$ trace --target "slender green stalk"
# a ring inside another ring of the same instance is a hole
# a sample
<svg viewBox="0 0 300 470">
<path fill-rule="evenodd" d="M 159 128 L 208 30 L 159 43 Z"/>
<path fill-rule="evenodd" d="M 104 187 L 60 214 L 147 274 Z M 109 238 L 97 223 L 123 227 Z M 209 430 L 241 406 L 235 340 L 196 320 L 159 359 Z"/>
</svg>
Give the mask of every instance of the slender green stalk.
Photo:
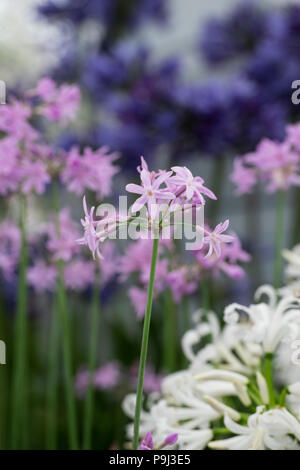
<svg viewBox="0 0 300 470">
<path fill-rule="evenodd" d="M 65 375 L 65 389 L 67 409 L 69 442 L 69 445 L 72 450 L 78 449 L 78 440 L 77 425 L 76 408 L 74 392 L 72 367 L 73 365 L 72 355 L 71 334 L 69 316 L 67 306 L 66 292 L 64 284 L 64 264 L 61 260 L 57 262 L 58 277 L 57 280 L 57 310 L 62 332 L 62 342 L 64 363 Z M 59 224 L 59 202 L 57 182 L 53 182 L 53 203 L 55 211 L 57 233 L 59 234 L 60 229 Z"/>
<path fill-rule="evenodd" d="M 274 287 L 279 288 L 281 284 L 282 276 L 283 261 L 282 252 L 284 240 L 284 225 L 285 205 L 286 195 L 285 191 L 281 190 L 278 194 L 276 224 L 275 231 L 276 229 L 275 240 L 275 252 L 274 275 Z"/>
<path fill-rule="evenodd" d="M 272 360 L 273 356 L 272 353 L 267 353 L 265 359 L 265 376 L 268 388 L 270 402 L 270 406 L 274 408 L 275 402 L 274 387 L 273 383 L 272 372 Z"/>
<path fill-rule="evenodd" d="M 146 361 L 149 337 L 150 326 L 153 296 L 155 276 L 156 267 L 158 255 L 159 239 L 154 237 L 153 243 L 152 256 L 150 274 L 148 289 L 147 302 L 144 321 L 140 360 L 138 380 L 137 391 L 136 406 L 135 411 L 134 432 L 134 436 L 133 445 L 134 449 L 138 449 L 139 439 L 139 433 L 140 417 L 142 405 L 143 393 L 143 386 Z"/>
<path fill-rule="evenodd" d="M 215 436 L 231 434 L 231 431 L 226 428 L 213 428 L 212 431 L 214 435 Z"/>
<path fill-rule="evenodd" d="M 286 395 L 290 392 L 288 392 L 288 387 L 285 387 L 282 391 L 280 395 L 279 400 L 278 402 L 279 406 L 283 407 L 285 404 Z"/>
<path fill-rule="evenodd" d="M 167 289 L 164 294 L 163 322 L 163 362 L 165 370 L 169 372 L 173 372 L 175 367 L 176 343 L 176 314 L 173 301 L 171 291 Z"/>
<path fill-rule="evenodd" d="M 23 410 L 28 409 L 27 398 L 27 383 L 26 379 L 28 354 L 27 353 L 27 288 L 26 275 L 28 259 L 26 240 L 26 201 L 24 196 L 20 196 L 19 206 L 20 210 L 19 224 L 21 233 L 21 247 L 18 280 L 18 292 L 16 312 L 15 339 L 13 380 L 12 384 L 11 445 L 12 449 L 19 449 L 26 446 L 26 435 L 29 435 L 26 419 L 26 415 Z"/>
<path fill-rule="evenodd" d="M 85 401 L 84 418 L 83 448 L 88 451 L 91 447 L 91 441 L 93 422 L 94 400 L 93 374 L 97 364 L 97 357 L 99 338 L 100 310 L 100 293 L 101 289 L 98 285 L 98 276 L 96 276 L 93 295 L 91 318 L 90 330 L 89 353 L 88 365 L 89 375 L 89 383 Z"/>
<path fill-rule="evenodd" d="M 1 398 L 0 405 L 0 449 L 2 450 L 7 449 L 7 427 L 9 414 L 8 405 L 9 398 L 8 381 L 8 373 L 7 366 L 3 364 L 4 365 L 0 365 L 0 394 Z M 5 340 L 7 343 L 7 319 L 8 315 L 4 310 L 4 303 L 2 297 L 0 300 L 0 322 L 1 340 Z"/>
<path fill-rule="evenodd" d="M 47 417 L 48 415 L 46 433 L 46 446 L 47 450 L 55 450 L 57 447 L 57 427 L 58 405 L 58 385 L 60 353 L 59 342 L 59 325 L 56 317 L 57 303 L 56 297 L 54 300 L 53 310 L 51 318 L 51 325 L 49 343 L 49 369 L 47 392 Z"/>
<path fill-rule="evenodd" d="M 76 409 L 73 382 L 72 361 L 71 333 L 67 308 L 66 293 L 63 280 L 63 263 L 59 261 L 58 265 L 59 271 L 57 287 L 58 303 L 58 311 L 62 330 L 63 342 L 63 350 L 65 374 L 65 388 L 67 407 L 69 441 L 69 444 L 72 451 L 78 449 L 77 428 Z"/>
</svg>

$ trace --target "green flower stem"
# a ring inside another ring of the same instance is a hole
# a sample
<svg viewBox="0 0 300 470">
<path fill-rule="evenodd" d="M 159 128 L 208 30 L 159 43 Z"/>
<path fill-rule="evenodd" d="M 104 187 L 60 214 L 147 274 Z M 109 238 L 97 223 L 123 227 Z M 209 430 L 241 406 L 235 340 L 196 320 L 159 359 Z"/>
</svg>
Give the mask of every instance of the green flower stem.
<svg viewBox="0 0 300 470">
<path fill-rule="evenodd" d="M 258 406 L 262 405 L 263 404 L 260 397 L 251 389 L 248 389 L 248 394 L 254 403 Z"/>
<path fill-rule="evenodd" d="M 57 277 L 57 312 L 62 334 L 62 341 L 65 376 L 65 389 L 67 409 L 69 442 L 69 445 L 72 450 L 78 449 L 78 436 L 77 427 L 76 406 L 75 402 L 72 366 L 73 367 L 71 337 L 71 333 L 69 317 L 69 313 L 67 307 L 67 303 L 66 292 L 64 282 L 64 264 L 61 260 L 57 262 L 58 279 Z M 60 231 L 59 220 L 59 198 L 57 185 L 57 181 L 53 181 L 53 203 L 56 219 L 56 228 L 58 235 Z"/>
<path fill-rule="evenodd" d="M 158 255 L 159 242 L 159 238 L 154 238 L 153 243 L 152 256 L 150 274 L 148 289 L 147 302 L 144 321 L 140 360 L 138 380 L 135 415 L 134 428 L 134 433 L 133 448 L 138 450 L 139 440 L 139 431 L 141 408 L 142 408 L 143 390 L 144 374 L 145 370 L 149 336 L 151 316 L 153 295 L 154 288 L 155 274 Z"/>
<path fill-rule="evenodd" d="M 8 404 L 9 400 L 9 392 L 8 387 L 9 383 L 8 378 L 8 371 L 6 365 L 0 365 L 0 394 L 1 398 L 0 407 L 0 449 L 2 450 L 7 449 L 7 429 L 9 414 Z M 7 320 L 9 317 L 4 309 L 4 302 L 2 297 L 0 300 L 0 322 L 1 340 L 4 340 L 7 344 L 8 337 Z"/>
<path fill-rule="evenodd" d="M 163 325 L 163 363 L 165 370 L 169 372 L 173 372 L 175 366 L 176 344 L 176 314 L 172 297 L 172 294 L 170 290 L 166 290 L 164 294 Z"/>
<path fill-rule="evenodd" d="M 58 312 L 62 331 L 63 341 L 63 350 L 65 374 L 65 388 L 67 407 L 69 441 L 69 443 L 71 450 L 78 450 L 76 410 L 73 379 L 72 366 L 72 361 L 71 333 L 67 308 L 66 293 L 63 278 L 63 264 L 60 260 L 58 264 L 58 279 L 57 284 L 58 306 Z"/>
<path fill-rule="evenodd" d="M 212 429 L 214 436 L 224 435 L 231 434 L 232 434 L 232 432 L 226 428 L 214 428 Z"/>
<path fill-rule="evenodd" d="M 57 300 L 55 297 L 53 305 L 53 310 L 51 318 L 51 324 L 49 344 L 49 370 L 47 388 L 47 417 L 48 415 L 46 433 L 46 446 L 47 450 L 55 450 L 57 447 L 57 426 L 58 404 L 58 382 L 60 361 L 59 334 L 59 327 L 56 316 L 57 306 Z"/>
<path fill-rule="evenodd" d="M 101 290 L 98 281 L 100 276 L 98 274 L 96 277 L 93 294 L 91 318 L 90 330 L 89 353 L 88 365 L 89 375 L 89 382 L 85 401 L 84 418 L 83 448 L 88 451 L 91 447 L 91 440 L 93 423 L 94 405 L 94 397 L 93 374 L 97 364 L 97 358 L 99 338 L 100 310 L 100 294 Z"/>
<path fill-rule="evenodd" d="M 26 239 L 26 200 L 24 196 L 20 196 L 19 205 L 20 210 L 19 223 L 21 234 L 21 247 L 18 278 L 18 291 L 16 313 L 15 338 L 14 361 L 14 366 L 12 384 L 12 406 L 11 445 L 12 449 L 18 449 L 26 447 L 26 442 L 29 431 L 27 426 L 26 417 L 27 413 L 23 411 L 28 409 L 27 398 L 27 379 L 26 381 L 28 353 L 27 352 L 27 287 L 26 276 L 28 259 Z"/>
<path fill-rule="evenodd" d="M 272 362 L 273 354 L 271 353 L 267 353 L 265 357 L 265 376 L 268 388 L 270 404 L 270 408 L 275 406 L 275 401 L 274 388 L 272 374 Z"/>
<path fill-rule="evenodd" d="M 286 395 L 288 394 L 288 389 L 286 386 L 282 391 L 280 395 L 279 400 L 278 402 L 279 406 L 283 407 L 285 404 Z"/>
<path fill-rule="evenodd" d="M 283 261 L 282 252 L 284 240 L 284 222 L 286 194 L 282 189 L 278 194 L 276 224 L 275 231 L 276 229 L 275 240 L 275 252 L 274 275 L 274 287 L 279 288 L 281 284 L 282 279 L 282 275 Z"/>
</svg>

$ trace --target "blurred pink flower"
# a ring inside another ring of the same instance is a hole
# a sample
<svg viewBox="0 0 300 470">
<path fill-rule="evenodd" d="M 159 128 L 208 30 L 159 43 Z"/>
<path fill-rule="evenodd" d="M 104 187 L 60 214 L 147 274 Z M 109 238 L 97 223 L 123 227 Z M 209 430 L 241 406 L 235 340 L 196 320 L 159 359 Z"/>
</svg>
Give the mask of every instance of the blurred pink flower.
<svg viewBox="0 0 300 470">
<path fill-rule="evenodd" d="M 62 181 L 67 185 L 68 190 L 74 192 L 79 195 L 83 194 L 85 190 L 95 191 L 100 199 L 109 195 L 111 191 L 112 182 L 112 178 L 118 173 L 119 169 L 114 163 L 118 156 L 117 152 L 109 154 L 107 147 L 103 147 L 94 152 L 89 148 L 85 148 L 82 156 L 77 147 L 73 147 L 67 155 L 65 163 L 65 167 L 62 171 L 61 176 Z"/>
<path fill-rule="evenodd" d="M 75 253 L 76 254 L 79 250 L 78 242 L 79 234 L 77 224 L 71 219 L 69 211 L 66 207 L 60 211 L 58 219 L 58 232 L 57 230 L 55 221 L 51 222 L 48 227 L 48 231 L 49 239 L 47 245 L 48 250 L 53 254 L 53 260 L 60 260 L 69 261 Z"/>
<path fill-rule="evenodd" d="M 255 152 L 249 153 L 235 160 L 234 165 L 234 169 L 230 179 L 237 185 L 237 194 L 247 193 L 251 192 L 256 182 L 260 181 L 265 184 L 267 192 L 274 192 L 278 190 L 286 190 L 293 186 L 300 186 L 300 146 L 299 142 L 300 128 L 300 124 L 293 126 L 287 126 L 287 138 L 283 143 L 270 140 L 271 139 L 263 139 L 258 145 Z"/>
<path fill-rule="evenodd" d="M 99 368 L 94 374 L 93 382 L 95 387 L 102 390 L 106 390 L 110 389 L 114 387 L 119 383 L 120 377 L 120 365 L 116 362 L 112 361 Z"/>
<path fill-rule="evenodd" d="M 36 260 L 34 265 L 28 268 L 27 272 L 27 276 L 28 284 L 32 287 L 38 292 L 49 290 L 50 291 L 54 290 L 56 282 L 57 272 L 55 267 L 47 265 L 43 260 Z"/>
<path fill-rule="evenodd" d="M 29 94 L 39 96 L 42 100 L 46 101 L 50 101 L 54 100 L 57 91 L 55 81 L 48 77 L 45 77 L 40 80 L 37 84 L 36 88 Z"/>
<path fill-rule="evenodd" d="M 101 275 L 101 285 L 104 286 L 112 280 L 118 272 L 118 268 L 120 260 L 120 256 L 118 255 L 116 247 L 114 243 L 108 241 L 103 247 L 102 253 L 104 258 L 99 263 Z"/>
<path fill-rule="evenodd" d="M 70 120 L 74 119 L 78 110 L 80 102 L 80 91 L 77 85 L 72 85 L 64 84 L 59 87 L 58 88 L 52 79 L 45 77 L 37 85 L 36 89 L 31 92 L 31 95 L 40 97 L 43 101 L 38 110 L 40 114 L 45 116 L 49 121 L 59 121 L 63 124 L 65 124 Z"/>
<path fill-rule="evenodd" d="M 137 314 L 137 319 L 141 319 L 144 317 L 147 299 L 147 291 L 136 286 L 133 286 L 129 288 L 128 293 L 129 297 L 134 308 Z"/>
<path fill-rule="evenodd" d="M 244 157 L 246 162 L 255 166 L 261 173 L 262 180 L 266 180 L 268 182 L 267 189 L 269 192 L 273 192 L 279 189 L 287 189 L 292 185 L 300 185 L 299 167 L 300 159 L 299 154 L 292 150 L 291 146 L 288 142 L 280 143 L 274 142 L 268 139 L 264 139 L 258 146 L 255 153 L 249 154 Z"/>
<path fill-rule="evenodd" d="M 80 398 L 83 398 L 86 393 L 89 383 L 89 372 L 86 370 L 82 370 L 76 374 L 75 381 L 75 391 L 76 395 Z"/>
<path fill-rule="evenodd" d="M 176 175 L 169 178 L 168 182 L 172 183 L 177 185 L 177 189 L 179 192 L 182 187 L 183 189 L 180 195 L 185 197 L 187 201 L 188 201 L 194 198 L 201 204 L 205 204 L 203 194 L 208 197 L 215 200 L 217 199 L 213 192 L 204 186 L 204 181 L 200 176 L 194 177 L 190 170 L 186 167 L 175 166 L 171 168 L 176 174 Z"/>
<path fill-rule="evenodd" d="M 220 257 L 222 251 L 220 246 L 224 243 L 229 243 L 233 241 L 233 236 L 227 235 L 223 235 L 223 232 L 226 231 L 229 225 L 229 219 L 224 222 L 218 224 L 212 232 L 206 231 L 204 239 L 204 245 L 208 244 L 209 248 L 206 257 L 210 257 L 214 252 L 218 258 Z"/>
<path fill-rule="evenodd" d="M 38 194 L 42 194 L 45 190 L 46 185 L 51 181 L 49 174 L 48 174 L 46 165 L 42 162 L 36 161 L 37 162 L 32 162 L 25 160 L 21 169 L 22 173 L 22 184 L 21 188 L 23 193 L 27 194 L 32 191 L 34 191 Z"/>
<path fill-rule="evenodd" d="M 20 163 L 18 159 L 19 153 L 19 147 L 18 140 L 14 137 L 8 137 L 4 138 L 0 140 L 0 194 L 5 195 L 10 191 L 17 191 L 21 178 L 22 171 L 21 170 Z"/>
<path fill-rule="evenodd" d="M 30 125 L 28 121 L 32 115 L 32 109 L 28 103 L 23 103 L 14 99 L 11 103 L 5 105 L 0 107 L 0 130 L 5 132 L 10 136 L 20 141 L 26 141 L 24 142 L 35 140 L 40 134 Z"/>
<path fill-rule="evenodd" d="M 196 259 L 204 271 L 211 271 L 213 276 L 216 277 L 219 275 L 220 271 L 224 272 L 228 277 L 238 280 L 244 277 L 245 273 L 244 269 L 237 264 L 240 262 L 248 262 L 251 260 L 251 256 L 247 252 L 242 249 L 241 243 L 239 239 L 236 235 L 232 235 L 233 239 L 231 243 L 225 244 L 222 248 L 222 252 L 220 257 L 218 257 L 214 254 L 209 258 L 205 257 L 204 253 L 201 250 L 194 253 Z"/>
<path fill-rule="evenodd" d="M 95 277 L 95 266 L 94 262 L 78 259 L 68 263 L 64 269 L 64 279 L 66 287 L 72 290 L 77 291 L 82 291 L 89 287 L 89 286 L 93 284 Z"/>
<path fill-rule="evenodd" d="M 147 169 L 143 168 L 140 173 L 141 185 L 133 184 L 126 184 L 126 191 L 133 193 L 141 195 L 135 202 L 132 206 L 132 212 L 134 213 L 140 211 L 147 204 L 149 216 L 155 217 L 158 204 L 160 200 L 171 200 L 175 198 L 175 195 L 166 188 L 161 188 L 161 185 L 169 178 L 172 173 L 171 171 L 167 172 L 162 172 L 159 176 L 149 172 Z"/>
<path fill-rule="evenodd" d="M 131 244 L 126 248 L 125 254 L 121 257 L 119 266 L 119 270 L 121 277 L 122 282 L 123 281 L 129 278 L 130 273 L 142 271 L 145 269 L 145 266 L 149 267 L 150 265 L 152 253 L 152 241 L 147 239 L 142 239 L 142 238 Z"/>
<path fill-rule="evenodd" d="M 172 292 L 175 303 L 179 303 L 184 295 L 189 295 L 196 291 L 199 283 L 195 280 L 193 281 L 188 279 L 190 270 L 187 266 L 183 266 L 175 270 L 171 271 L 167 274 L 167 282 Z"/>
<path fill-rule="evenodd" d="M 120 367 L 119 363 L 115 361 L 111 361 L 102 366 L 97 370 L 94 373 L 92 377 L 92 383 L 95 388 L 101 390 L 109 390 L 115 387 L 119 383 L 121 375 Z M 86 370 L 81 370 L 76 374 L 75 381 L 75 389 L 76 393 L 79 398 L 83 398 L 86 393 L 89 383 L 89 372 Z"/>
<path fill-rule="evenodd" d="M 146 393 L 161 392 L 161 387 L 162 381 L 164 377 L 162 374 L 157 374 L 151 364 L 148 364 L 146 367 L 144 377 L 144 389 Z M 130 375 L 132 383 L 133 388 L 136 388 L 138 378 L 138 374 L 139 366 L 137 362 L 131 366 L 130 371 Z"/>
<path fill-rule="evenodd" d="M 286 129 L 287 137 L 287 141 L 291 146 L 291 147 L 300 152 L 300 123 L 299 123 L 292 125 L 288 125 Z"/>
<path fill-rule="evenodd" d="M 234 161 L 234 169 L 231 175 L 230 179 L 237 187 L 236 193 L 239 195 L 250 193 L 257 182 L 257 178 L 255 169 L 245 166 L 241 158 L 236 158 Z"/>
<path fill-rule="evenodd" d="M 155 292 L 158 293 L 162 291 L 163 291 L 166 286 L 166 282 L 168 273 L 168 265 L 169 263 L 167 259 L 159 259 L 157 262 L 156 268 L 155 287 Z M 140 280 L 145 286 L 148 284 L 150 275 L 150 264 L 144 264 L 141 269 Z"/>
</svg>

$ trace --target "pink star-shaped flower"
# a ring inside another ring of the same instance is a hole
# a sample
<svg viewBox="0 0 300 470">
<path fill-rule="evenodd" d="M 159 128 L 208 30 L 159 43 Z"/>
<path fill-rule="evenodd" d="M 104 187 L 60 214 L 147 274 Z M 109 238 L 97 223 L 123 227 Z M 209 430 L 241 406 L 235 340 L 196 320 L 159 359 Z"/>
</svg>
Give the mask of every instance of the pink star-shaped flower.
<svg viewBox="0 0 300 470">
<path fill-rule="evenodd" d="M 147 203 L 149 214 L 153 217 L 155 217 L 157 206 L 159 204 L 159 200 L 171 200 L 175 198 L 175 195 L 167 189 L 161 189 L 160 187 L 170 176 L 173 172 L 162 172 L 159 176 L 155 176 L 155 174 L 151 173 L 144 167 L 140 173 L 141 185 L 133 184 L 129 184 L 126 186 L 126 190 L 131 193 L 139 194 L 140 196 L 135 202 L 132 207 L 132 212 L 134 213 L 140 211 Z"/>
<path fill-rule="evenodd" d="M 223 232 L 226 231 L 229 225 L 229 220 L 224 221 L 226 222 L 219 223 L 211 233 L 207 232 L 207 234 L 204 238 L 204 243 L 209 245 L 208 251 L 205 257 L 206 258 L 210 257 L 214 252 L 218 258 L 221 256 L 221 243 L 229 243 L 233 241 L 235 237 L 228 235 L 222 235 Z"/>
</svg>

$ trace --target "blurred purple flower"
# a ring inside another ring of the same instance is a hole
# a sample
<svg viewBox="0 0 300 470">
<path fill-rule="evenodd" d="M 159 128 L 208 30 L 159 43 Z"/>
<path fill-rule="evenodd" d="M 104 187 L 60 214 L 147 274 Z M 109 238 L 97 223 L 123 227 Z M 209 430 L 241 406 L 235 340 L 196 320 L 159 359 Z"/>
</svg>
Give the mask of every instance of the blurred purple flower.
<svg viewBox="0 0 300 470">
<path fill-rule="evenodd" d="M 95 277 L 95 266 L 94 262 L 78 259 L 68 263 L 64 269 L 64 279 L 66 287 L 72 290 L 78 291 L 82 291 L 86 289 L 93 284 Z"/>
<path fill-rule="evenodd" d="M 95 371 L 94 376 L 93 382 L 95 387 L 101 390 L 108 390 L 114 387 L 119 383 L 120 377 L 120 367 L 118 363 L 113 361 L 114 362 L 109 362 Z"/>
<path fill-rule="evenodd" d="M 44 260 L 36 260 L 33 266 L 29 267 L 27 273 L 27 280 L 29 285 L 37 292 L 51 291 L 55 290 L 57 273 L 56 267 L 47 265 Z"/>
</svg>

